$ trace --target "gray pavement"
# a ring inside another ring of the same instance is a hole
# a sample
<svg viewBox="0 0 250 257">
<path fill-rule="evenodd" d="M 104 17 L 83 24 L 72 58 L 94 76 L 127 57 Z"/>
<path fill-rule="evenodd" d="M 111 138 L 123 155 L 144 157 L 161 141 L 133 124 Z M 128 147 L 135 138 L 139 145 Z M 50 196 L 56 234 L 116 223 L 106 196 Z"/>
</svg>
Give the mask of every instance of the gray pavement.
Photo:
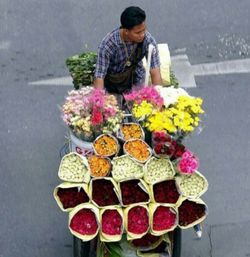
<svg viewBox="0 0 250 257">
<path fill-rule="evenodd" d="M 250 58 L 249 14 L 250 4 L 247 0 L 186 1 L 182 0 L 176 1 L 125 1 L 117 0 L 93 1 L 57 0 L 47 1 L 27 0 L 22 1 L 12 0 L 0 0 L 0 111 L 1 118 L 0 141 L 0 217 L 0 257 L 72 257 L 72 238 L 67 227 L 67 215 L 59 210 L 52 196 L 53 189 L 60 182 L 57 176 L 57 169 L 60 162 L 59 151 L 65 139 L 66 128 L 62 123 L 58 106 L 62 103 L 67 92 L 72 87 L 64 86 L 30 86 L 27 82 L 69 75 L 64 63 L 66 57 L 87 49 L 95 51 L 101 39 L 105 34 L 118 25 L 119 16 L 124 7 L 135 3 L 145 9 L 148 15 L 148 27 L 159 43 L 168 42 L 172 56 L 184 51 L 192 65 Z M 210 186 L 203 198 L 209 207 L 209 215 L 205 223 L 204 237 L 197 241 L 192 230 L 183 231 L 183 257 L 241 257 L 250 256 L 250 247 L 248 237 L 250 230 L 250 186 L 249 168 L 250 164 L 250 142 L 249 138 L 250 116 L 249 100 L 250 96 L 250 73 L 241 74 L 202 76 L 196 77 L 196 88 L 191 88 L 187 91 L 203 98 L 206 115 L 203 122 L 203 129 L 200 134 L 196 133 L 185 142 L 199 156 L 201 165 L 200 170 L 208 179 Z"/>
</svg>

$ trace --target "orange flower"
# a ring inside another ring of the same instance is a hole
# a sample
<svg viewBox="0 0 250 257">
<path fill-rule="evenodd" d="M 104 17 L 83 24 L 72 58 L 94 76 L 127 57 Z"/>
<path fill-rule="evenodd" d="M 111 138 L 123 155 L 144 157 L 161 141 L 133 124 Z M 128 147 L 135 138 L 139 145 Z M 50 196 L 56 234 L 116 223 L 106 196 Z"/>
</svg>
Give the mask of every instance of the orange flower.
<svg viewBox="0 0 250 257">
<path fill-rule="evenodd" d="M 150 152 L 149 147 L 144 141 L 137 139 L 133 139 L 135 140 L 130 140 L 125 143 L 124 146 L 125 149 L 127 153 L 139 161 L 143 162 L 147 161 L 147 160 L 150 156 Z"/>
<path fill-rule="evenodd" d="M 103 177 L 107 175 L 110 170 L 111 166 L 110 162 L 107 158 L 94 155 L 93 155 L 88 158 L 88 161 L 90 168 L 91 175 L 94 177 Z"/>
<path fill-rule="evenodd" d="M 97 154 L 101 156 L 110 156 L 115 154 L 118 150 L 118 144 L 117 142 L 112 136 L 108 135 L 102 135 L 96 139 L 94 143 L 94 148 Z"/>
<path fill-rule="evenodd" d="M 130 123 L 126 124 L 123 124 L 121 128 L 121 130 L 123 134 L 125 140 L 134 139 L 142 139 L 143 137 L 142 130 L 139 124 L 133 123 L 128 124 Z"/>
</svg>

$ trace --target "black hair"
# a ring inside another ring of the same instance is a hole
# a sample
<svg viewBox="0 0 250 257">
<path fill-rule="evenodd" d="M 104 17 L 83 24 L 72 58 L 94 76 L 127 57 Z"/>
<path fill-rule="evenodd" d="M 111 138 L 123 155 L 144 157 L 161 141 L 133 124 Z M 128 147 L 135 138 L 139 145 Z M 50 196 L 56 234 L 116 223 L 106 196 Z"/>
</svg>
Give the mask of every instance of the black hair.
<svg viewBox="0 0 250 257">
<path fill-rule="evenodd" d="M 120 19 L 122 29 L 123 28 L 128 29 L 132 29 L 133 27 L 142 23 L 145 21 L 146 17 L 145 11 L 140 8 L 141 7 L 133 6 L 129 6 L 131 7 L 127 7 L 122 13 Z"/>
</svg>

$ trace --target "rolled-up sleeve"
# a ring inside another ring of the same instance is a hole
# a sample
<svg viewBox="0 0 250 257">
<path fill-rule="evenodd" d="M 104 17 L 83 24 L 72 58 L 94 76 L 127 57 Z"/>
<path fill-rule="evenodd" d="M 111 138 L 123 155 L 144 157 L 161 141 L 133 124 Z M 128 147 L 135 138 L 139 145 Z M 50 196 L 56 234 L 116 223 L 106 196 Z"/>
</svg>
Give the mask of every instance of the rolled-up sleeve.
<svg viewBox="0 0 250 257">
<path fill-rule="evenodd" d="M 100 45 L 98 49 L 98 53 L 96 65 L 95 72 L 95 78 L 103 78 L 106 76 L 110 61 L 110 50 L 108 46 L 104 40 Z"/>
</svg>

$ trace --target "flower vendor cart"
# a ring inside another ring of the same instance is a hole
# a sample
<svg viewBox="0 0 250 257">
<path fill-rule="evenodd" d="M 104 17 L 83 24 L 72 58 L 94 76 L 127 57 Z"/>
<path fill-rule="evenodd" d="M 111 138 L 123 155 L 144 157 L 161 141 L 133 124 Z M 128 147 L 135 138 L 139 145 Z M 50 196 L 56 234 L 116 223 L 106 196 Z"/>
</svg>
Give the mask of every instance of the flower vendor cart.
<svg viewBox="0 0 250 257">
<path fill-rule="evenodd" d="M 200 125 L 200 115 L 204 112 L 202 108 L 202 98 L 191 96 L 183 89 L 171 87 L 152 86 L 132 89 L 129 93 L 123 95 L 123 105 L 119 104 L 119 99 L 113 95 L 109 95 L 102 90 L 88 87 L 70 91 L 62 108 L 62 117 L 70 132 L 70 150 L 62 157 L 58 172 L 58 176 L 63 182 L 54 189 L 54 197 L 61 210 L 68 213 L 68 227 L 74 238 L 74 257 L 113 257 L 126 256 L 126 249 L 130 249 L 138 256 L 159 257 L 163 256 L 180 257 L 181 253 L 181 230 L 196 227 L 207 217 L 207 207 L 200 197 L 205 193 L 208 187 L 208 182 L 202 173 L 198 170 L 199 164 L 198 157 L 184 145 L 185 138 Z"/>
</svg>

